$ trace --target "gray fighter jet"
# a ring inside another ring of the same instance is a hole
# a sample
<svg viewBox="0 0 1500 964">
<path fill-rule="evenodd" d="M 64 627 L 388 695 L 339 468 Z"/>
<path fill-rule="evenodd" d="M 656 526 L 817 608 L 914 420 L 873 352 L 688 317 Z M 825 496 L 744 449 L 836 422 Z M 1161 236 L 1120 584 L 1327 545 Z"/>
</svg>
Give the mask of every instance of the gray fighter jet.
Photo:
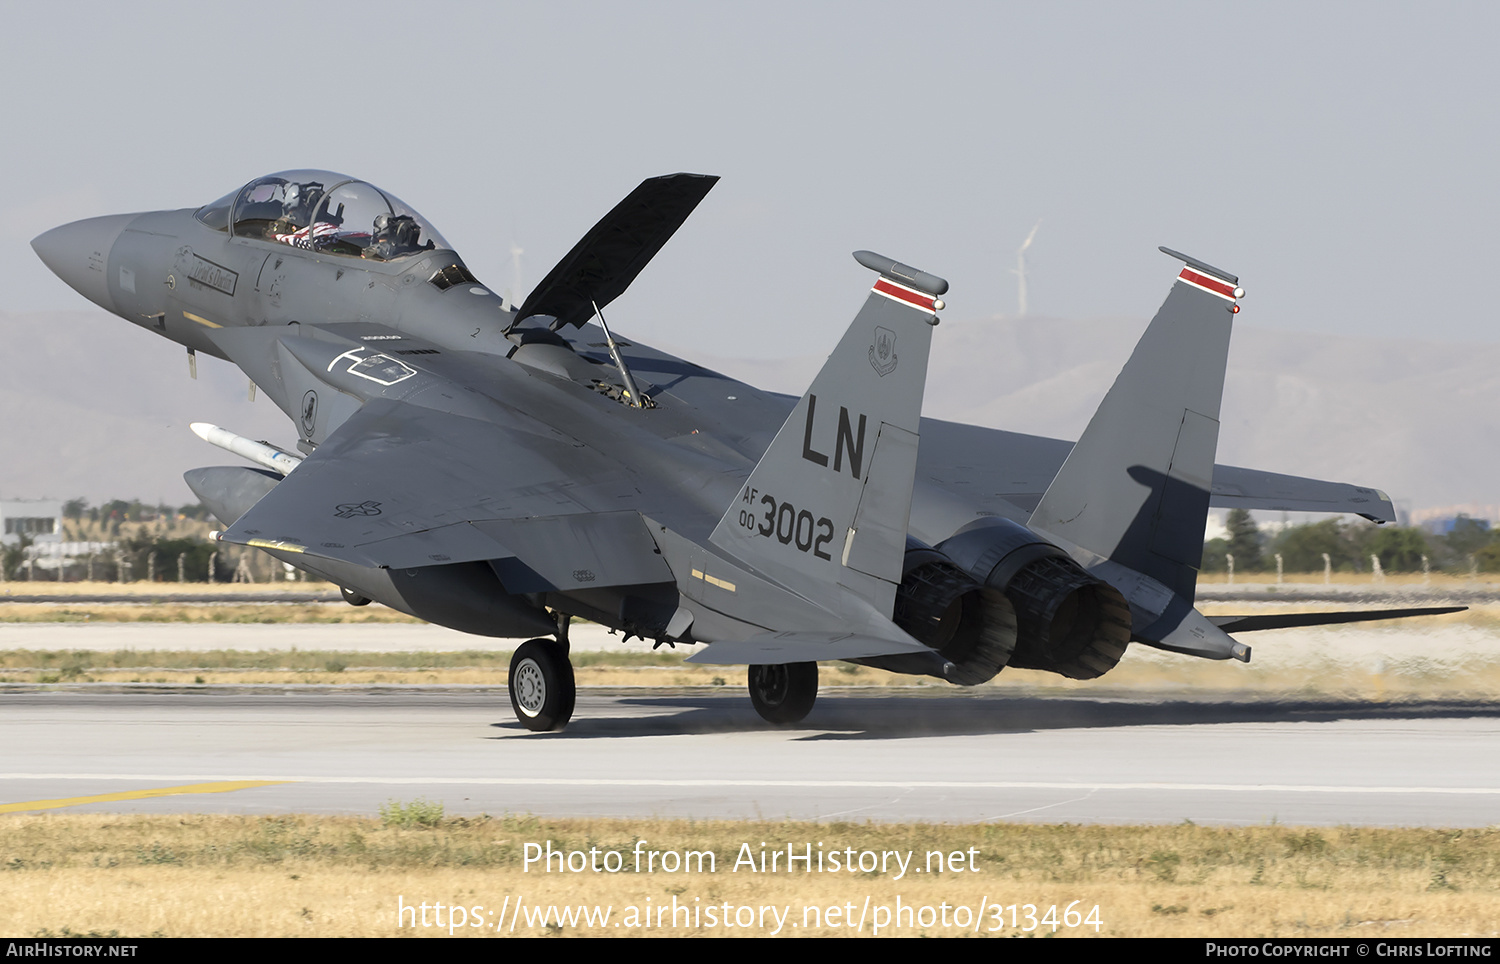
<svg viewBox="0 0 1500 964">
<path fill-rule="evenodd" d="M 567 627 L 574 616 L 669 645 L 701 645 L 689 661 L 748 665 L 751 702 L 769 722 L 798 722 L 814 705 L 819 661 L 844 660 L 976 686 L 1010 665 L 1093 679 L 1114 667 L 1132 641 L 1209 659 L 1250 658 L 1229 632 L 1410 614 L 1416 611 L 1207 618 L 1192 604 L 1209 506 L 1357 513 L 1376 522 L 1395 519 L 1390 500 L 1374 489 L 1214 465 L 1230 326 L 1242 291 L 1235 276 L 1185 255 L 1166 299 L 1078 444 L 921 418 L 929 349 L 948 282 L 867 250 L 853 255 L 875 278 L 862 307 L 803 397 L 773 395 L 610 333 L 603 314 L 700 203 L 717 178 L 684 173 L 647 180 L 598 223 L 518 307 L 489 291 L 426 220 L 390 193 L 344 175 L 307 169 L 263 177 L 200 208 L 80 220 L 40 235 L 32 245 L 51 270 L 92 302 L 162 336 L 236 364 L 292 419 L 299 457 L 203 424 L 199 433 L 263 466 L 192 469 L 186 482 L 227 526 L 222 541 L 255 547 L 339 585 L 352 605 L 376 600 L 420 618 L 474 634 L 527 639 L 511 661 L 510 696 L 518 720 L 535 731 L 564 727 L 575 706 Z"/>
</svg>

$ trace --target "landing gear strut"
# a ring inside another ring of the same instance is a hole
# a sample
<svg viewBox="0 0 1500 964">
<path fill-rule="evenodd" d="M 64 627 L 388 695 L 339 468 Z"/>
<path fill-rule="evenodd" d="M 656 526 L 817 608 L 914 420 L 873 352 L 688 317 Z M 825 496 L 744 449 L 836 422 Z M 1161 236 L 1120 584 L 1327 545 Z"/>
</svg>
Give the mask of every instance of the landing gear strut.
<svg viewBox="0 0 1500 964">
<path fill-rule="evenodd" d="M 790 724 L 799 722 L 807 716 L 815 702 L 818 688 L 818 671 L 816 662 L 768 665 L 750 665 L 748 676 L 750 697 L 756 711 L 767 721 L 776 724 Z"/>
<path fill-rule="evenodd" d="M 509 675 L 509 693 L 513 709 L 520 723 L 532 731 L 547 731 L 560 730 L 569 722 L 575 706 L 576 692 L 575 678 L 565 645 L 548 639 L 533 639 L 519 647 L 512 658 Z"/>
</svg>

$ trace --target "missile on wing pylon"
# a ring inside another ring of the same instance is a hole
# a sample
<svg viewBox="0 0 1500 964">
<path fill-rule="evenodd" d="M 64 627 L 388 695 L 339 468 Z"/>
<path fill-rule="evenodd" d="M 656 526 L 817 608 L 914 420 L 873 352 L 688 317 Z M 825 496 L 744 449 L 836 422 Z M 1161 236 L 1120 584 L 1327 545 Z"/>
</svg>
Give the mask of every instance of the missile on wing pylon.
<svg viewBox="0 0 1500 964">
<path fill-rule="evenodd" d="M 272 469 L 283 476 L 287 475 L 300 464 L 301 459 L 283 452 L 267 444 L 252 440 L 210 423 L 194 422 L 190 426 L 194 433 L 208 442 L 265 467 Z"/>
</svg>

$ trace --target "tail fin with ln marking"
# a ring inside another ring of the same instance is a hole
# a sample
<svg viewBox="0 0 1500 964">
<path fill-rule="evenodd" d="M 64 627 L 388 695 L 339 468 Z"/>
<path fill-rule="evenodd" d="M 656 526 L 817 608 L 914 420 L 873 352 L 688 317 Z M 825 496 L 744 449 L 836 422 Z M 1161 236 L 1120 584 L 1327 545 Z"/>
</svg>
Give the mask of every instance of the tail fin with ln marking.
<svg viewBox="0 0 1500 964">
<path fill-rule="evenodd" d="M 944 280 L 865 250 L 853 255 L 862 265 L 880 273 L 865 303 L 805 395 L 801 398 L 712 534 L 710 541 L 747 565 L 814 601 L 833 605 L 847 591 L 889 617 L 902 570 L 915 473 L 918 433 L 932 331 L 948 285 Z"/>
</svg>

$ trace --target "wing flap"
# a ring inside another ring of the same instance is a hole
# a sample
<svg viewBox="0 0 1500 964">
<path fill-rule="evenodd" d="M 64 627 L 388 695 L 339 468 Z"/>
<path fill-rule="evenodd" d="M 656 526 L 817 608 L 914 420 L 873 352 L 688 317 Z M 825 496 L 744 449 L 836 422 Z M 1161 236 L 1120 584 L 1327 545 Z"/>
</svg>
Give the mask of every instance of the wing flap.
<svg viewBox="0 0 1500 964">
<path fill-rule="evenodd" d="M 500 569 L 501 579 L 511 592 L 580 589 L 674 581 L 671 573 L 638 511 L 621 511 L 537 518 L 516 518 L 473 523 L 472 528 L 505 546 L 542 582 L 522 585 L 519 571 Z"/>
<path fill-rule="evenodd" d="M 369 560 L 365 565 L 394 569 L 402 569 L 443 564 L 500 559 L 513 555 L 511 550 L 468 521 L 410 533 L 356 546 L 352 550 Z M 318 549 L 309 549 L 315 554 L 320 554 Z"/>
</svg>

